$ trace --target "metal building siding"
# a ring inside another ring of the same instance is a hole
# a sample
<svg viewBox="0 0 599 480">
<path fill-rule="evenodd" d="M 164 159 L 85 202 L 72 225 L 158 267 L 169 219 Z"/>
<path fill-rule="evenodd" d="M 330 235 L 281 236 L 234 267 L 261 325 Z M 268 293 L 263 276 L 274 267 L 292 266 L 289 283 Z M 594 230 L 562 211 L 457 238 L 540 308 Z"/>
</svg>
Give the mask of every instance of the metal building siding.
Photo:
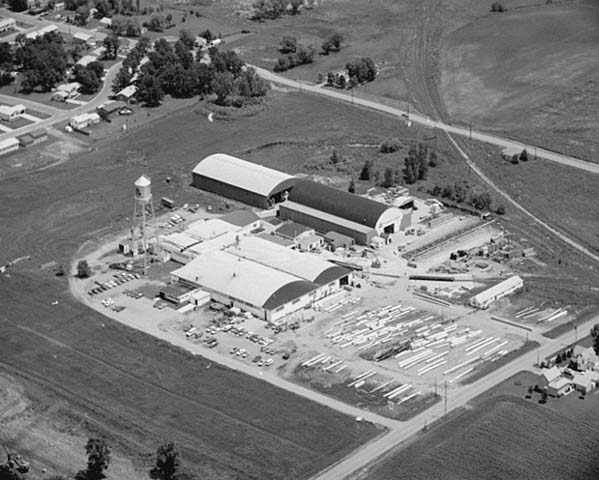
<svg viewBox="0 0 599 480">
<path fill-rule="evenodd" d="M 363 245 L 367 245 L 375 234 L 376 232 L 373 230 L 367 233 L 358 231 L 311 215 L 288 208 L 285 204 L 281 204 L 279 208 L 279 215 L 284 219 L 291 220 L 298 223 L 309 226 L 320 232 L 327 232 L 334 231 L 350 237 L 354 239 L 356 243 Z"/>
<path fill-rule="evenodd" d="M 211 192 L 222 196 L 228 198 L 239 201 L 246 204 L 265 209 L 269 207 L 268 202 L 268 198 L 253 192 L 248 191 L 226 183 L 195 173 L 193 173 L 193 185 L 197 188 Z"/>
</svg>

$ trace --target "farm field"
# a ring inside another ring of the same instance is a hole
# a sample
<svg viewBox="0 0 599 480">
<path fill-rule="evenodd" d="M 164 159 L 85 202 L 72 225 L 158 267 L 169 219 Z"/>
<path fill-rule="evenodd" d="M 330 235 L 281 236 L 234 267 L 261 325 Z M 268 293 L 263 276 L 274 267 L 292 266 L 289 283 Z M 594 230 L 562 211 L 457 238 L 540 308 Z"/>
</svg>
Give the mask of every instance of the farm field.
<svg viewBox="0 0 599 480">
<path fill-rule="evenodd" d="M 599 8 L 593 2 L 570 2 L 524 8 L 512 8 L 501 14 L 489 15 L 466 25 L 451 34 L 442 57 L 441 94 L 450 117 L 465 124 L 469 121 L 477 127 L 595 161 L 599 150 L 599 123 L 596 116 L 599 86 L 594 79 L 599 71 L 596 55 L 599 38 Z"/>
<path fill-rule="evenodd" d="M 401 451 L 385 459 L 362 477 L 374 480 L 401 477 L 416 479 L 454 479 L 464 480 L 485 478 L 502 479 L 527 478 L 540 478 L 560 480 L 566 478 L 595 478 L 599 472 L 599 465 L 595 460 L 594 453 L 599 446 L 598 430 L 599 395 L 593 394 L 581 401 L 575 393 L 559 400 L 551 399 L 545 404 L 538 404 L 537 393 L 530 399 L 524 399 L 527 387 L 536 381 L 536 375 L 522 372 L 476 399 L 472 408 L 457 414 L 444 423 L 437 424 L 418 440 Z"/>
<path fill-rule="evenodd" d="M 140 455 L 156 448 L 157 439 L 170 438 L 182 447 L 191 466 L 205 478 L 256 478 L 307 477 L 377 433 L 374 426 L 359 424 L 353 419 L 256 380 L 194 356 L 106 319 L 81 305 L 72 304 L 59 285 L 51 280 L 34 281 L 31 277 L 14 274 L 3 280 L 6 311 L 10 312 L 10 319 L 3 315 L 0 321 L 4 333 L 0 352 L 0 365 L 28 381 L 45 386 L 51 394 L 70 403 L 79 415 L 89 415 L 107 425 L 105 433 L 116 446 Z"/>
</svg>

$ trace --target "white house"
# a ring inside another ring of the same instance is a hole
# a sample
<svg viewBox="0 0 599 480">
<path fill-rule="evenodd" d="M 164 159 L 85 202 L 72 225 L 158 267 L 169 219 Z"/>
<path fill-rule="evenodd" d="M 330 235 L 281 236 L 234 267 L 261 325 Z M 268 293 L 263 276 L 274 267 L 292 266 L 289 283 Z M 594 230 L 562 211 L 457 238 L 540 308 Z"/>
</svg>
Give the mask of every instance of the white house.
<svg viewBox="0 0 599 480">
<path fill-rule="evenodd" d="M 82 129 L 87 127 L 91 124 L 97 124 L 100 120 L 100 116 L 96 113 L 85 113 L 80 115 L 75 116 L 70 119 L 69 124 L 74 128 L 78 129 Z"/>
<path fill-rule="evenodd" d="M 10 31 L 14 30 L 16 26 L 16 22 L 14 18 L 6 18 L 0 19 L 0 32 Z"/>
<path fill-rule="evenodd" d="M 74 42 L 79 43 L 85 43 L 90 44 L 94 43 L 95 39 L 95 35 L 82 32 L 78 32 L 74 34 L 73 33 L 73 38 Z"/>
<path fill-rule="evenodd" d="M 111 28 L 112 23 L 112 19 L 107 17 L 103 17 L 99 22 L 100 24 L 106 28 Z"/>
<path fill-rule="evenodd" d="M 115 98 L 121 101 L 128 102 L 133 98 L 137 91 L 137 87 L 134 85 L 130 85 L 125 88 L 116 94 Z"/>
<path fill-rule="evenodd" d="M 0 107 L 0 119 L 4 121 L 8 121 L 9 122 L 15 120 L 25 113 L 26 108 L 22 104 L 12 106 L 2 105 Z"/>
</svg>

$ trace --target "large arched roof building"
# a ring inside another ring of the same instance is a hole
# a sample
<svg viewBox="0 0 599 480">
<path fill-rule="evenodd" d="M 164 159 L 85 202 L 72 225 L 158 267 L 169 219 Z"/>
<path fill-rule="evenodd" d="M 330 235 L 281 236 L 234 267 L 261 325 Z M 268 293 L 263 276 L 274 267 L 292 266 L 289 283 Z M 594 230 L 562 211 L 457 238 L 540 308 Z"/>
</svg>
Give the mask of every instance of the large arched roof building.
<svg viewBox="0 0 599 480">
<path fill-rule="evenodd" d="M 290 190 L 297 180 L 294 176 L 225 154 L 217 153 L 205 158 L 196 165 L 192 172 L 194 186 L 201 189 L 254 206 L 262 208 L 269 208 L 273 204 L 285 200 Z"/>
<path fill-rule="evenodd" d="M 282 218 L 310 226 L 323 233 L 333 231 L 353 237 L 357 243 L 368 244 L 372 236 L 398 232 L 402 226 L 402 220 L 405 214 L 400 209 L 357 195 L 308 180 L 301 180 L 295 184 L 286 202 L 281 205 L 279 211 Z"/>
</svg>

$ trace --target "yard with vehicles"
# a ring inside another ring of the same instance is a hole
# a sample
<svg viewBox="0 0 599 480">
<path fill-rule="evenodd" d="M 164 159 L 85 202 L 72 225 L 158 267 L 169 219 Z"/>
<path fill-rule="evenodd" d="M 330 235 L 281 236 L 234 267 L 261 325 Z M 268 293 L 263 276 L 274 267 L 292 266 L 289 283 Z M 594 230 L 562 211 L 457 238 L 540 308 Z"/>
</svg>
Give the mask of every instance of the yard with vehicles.
<svg viewBox="0 0 599 480">
<path fill-rule="evenodd" d="M 389 454 L 379 463 L 357 478 L 381 479 L 402 475 L 417 479 L 457 478 L 462 479 L 478 479 L 494 472 L 494 478 L 502 479 L 521 478 L 532 475 L 549 479 L 576 478 L 591 478 L 599 473 L 599 467 L 595 461 L 593 452 L 597 449 L 597 439 L 594 433 L 597 427 L 597 412 L 599 408 L 599 398 L 597 393 L 590 394 L 583 400 L 574 394 L 558 399 L 551 399 L 543 404 L 538 403 L 540 395 L 535 393 L 532 398 L 526 399 L 528 387 L 537 381 L 538 375 L 524 371 L 476 398 L 469 408 L 454 412 L 447 420 L 439 421 L 410 445 L 398 452 Z"/>
</svg>

